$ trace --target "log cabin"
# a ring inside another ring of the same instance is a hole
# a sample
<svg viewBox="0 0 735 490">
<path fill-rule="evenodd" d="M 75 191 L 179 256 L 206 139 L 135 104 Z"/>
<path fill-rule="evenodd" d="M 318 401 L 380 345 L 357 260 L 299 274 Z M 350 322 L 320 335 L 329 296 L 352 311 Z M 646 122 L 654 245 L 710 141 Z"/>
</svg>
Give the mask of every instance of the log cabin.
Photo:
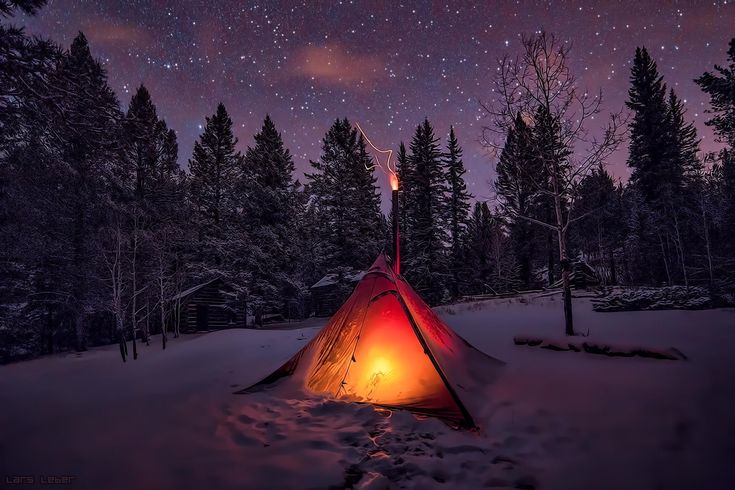
<svg viewBox="0 0 735 490">
<path fill-rule="evenodd" d="M 244 303 L 233 306 L 232 301 L 232 288 L 221 278 L 216 278 L 194 286 L 172 297 L 169 303 L 173 312 L 178 314 L 173 317 L 180 320 L 179 328 L 182 333 L 187 333 L 207 331 L 238 327 L 242 328 L 246 327 L 246 308 Z"/>
</svg>

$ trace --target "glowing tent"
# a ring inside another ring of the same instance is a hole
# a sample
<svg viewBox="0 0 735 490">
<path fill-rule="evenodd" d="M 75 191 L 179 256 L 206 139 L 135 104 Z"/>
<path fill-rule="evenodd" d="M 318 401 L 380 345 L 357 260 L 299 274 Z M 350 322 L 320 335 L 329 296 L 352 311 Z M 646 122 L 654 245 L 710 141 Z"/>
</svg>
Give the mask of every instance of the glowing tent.
<svg viewBox="0 0 735 490">
<path fill-rule="evenodd" d="M 292 375 L 294 380 L 303 380 L 305 387 L 313 392 L 328 393 L 338 398 L 390 408 L 406 409 L 416 413 L 439 417 L 451 423 L 466 427 L 474 427 L 475 423 L 464 400 L 475 394 L 493 378 L 503 363 L 477 350 L 443 323 L 401 276 L 395 274 L 385 256 L 381 254 L 358 284 L 352 294 L 315 338 L 280 368 L 257 384 L 242 392 L 250 392 Z"/>
</svg>

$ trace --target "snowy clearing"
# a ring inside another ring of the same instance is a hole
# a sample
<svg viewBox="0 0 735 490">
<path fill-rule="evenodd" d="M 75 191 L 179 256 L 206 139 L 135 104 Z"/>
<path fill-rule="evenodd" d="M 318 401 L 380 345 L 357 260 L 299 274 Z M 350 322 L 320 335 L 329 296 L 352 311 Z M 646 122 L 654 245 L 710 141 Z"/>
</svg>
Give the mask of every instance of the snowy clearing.
<svg viewBox="0 0 735 490">
<path fill-rule="evenodd" d="M 731 352 L 735 341 L 735 310 L 594 313 L 588 299 L 575 299 L 577 330 L 590 332 L 589 340 L 657 348 L 679 348 L 690 358 L 684 362 L 561 353 L 513 345 L 514 335 L 558 337 L 563 325 L 560 298 L 527 296 L 438 308 L 443 319 L 474 346 L 508 363 L 498 381 L 488 389 L 486 411 L 475 415 L 483 429 L 478 432 L 454 431 L 438 420 L 417 418 L 405 412 L 376 411 L 372 407 L 276 390 L 247 395 L 231 394 L 270 373 L 319 331 L 319 321 L 301 329 L 223 331 L 177 339 L 162 353 L 155 337 L 136 362 L 121 363 L 116 345 L 81 354 L 61 355 L 0 367 L 0 476 L 73 475 L 72 488 L 380 488 L 432 488 L 655 489 L 725 488 L 735 486 L 735 419 L 733 415 L 735 362 Z"/>
</svg>

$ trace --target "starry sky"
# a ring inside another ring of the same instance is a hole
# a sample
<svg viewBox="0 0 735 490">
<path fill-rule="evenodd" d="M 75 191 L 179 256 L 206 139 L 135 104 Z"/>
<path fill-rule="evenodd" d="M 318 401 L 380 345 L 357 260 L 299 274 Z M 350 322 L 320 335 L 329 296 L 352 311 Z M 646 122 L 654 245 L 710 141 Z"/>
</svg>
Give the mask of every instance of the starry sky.
<svg viewBox="0 0 735 490">
<path fill-rule="evenodd" d="M 735 1 L 548 1 L 418 2 L 362 1 L 253 2 L 214 0 L 50 0 L 35 18 L 17 16 L 12 22 L 25 26 L 30 33 L 48 37 L 67 47 L 80 29 L 88 37 L 94 55 L 105 63 L 111 84 L 125 108 L 137 85 L 147 85 L 162 117 L 178 132 L 181 164 L 185 166 L 205 120 L 222 100 L 230 112 L 243 150 L 250 144 L 266 113 L 270 113 L 294 156 L 299 175 L 309 170 L 309 160 L 319 157 L 322 136 L 336 117 L 345 117 L 358 122 L 378 146 L 397 148 L 400 140 L 409 142 L 417 124 L 427 116 L 443 140 L 452 124 L 465 151 L 468 188 L 480 200 L 490 199 L 495 162 L 480 143 L 483 122 L 479 102 L 491 100 L 491 81 L 499 56 L 520 52 L 520 34 L 531 34 L 542 29 L 572 43 L 572 66 L 583 86 L 591 90 L 603 89 L 605 111 L 621 110 L 627 94 L 630 66 L 636 46 L 646 46 L 655 58 L 666 81 L 686 102 L 688 117 L 696 123 L 705 152 L 719 148 L 710 129 L 705 127 L 707 100 L 691 80 L 717 63 L 724 63 L 728 40 L 735 36 Z M 628 175 L 625 149 L 612 157 L 609 170 L 624 181 Z M 387 190 L 387 179 L 380 176 L 380 184 Z"/>
</svg>

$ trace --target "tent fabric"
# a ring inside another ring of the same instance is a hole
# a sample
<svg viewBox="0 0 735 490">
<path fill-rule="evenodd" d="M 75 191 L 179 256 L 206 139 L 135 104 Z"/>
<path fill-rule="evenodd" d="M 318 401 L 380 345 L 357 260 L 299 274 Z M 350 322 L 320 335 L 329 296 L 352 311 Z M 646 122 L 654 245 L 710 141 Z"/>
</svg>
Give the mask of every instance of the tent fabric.
<svg viewBox="0 0 735 490">
<path fill-rule="evenodd" d="M 462 426 L 474 427 L 475 423 L 463 399 L 480 390 L 492 380 L 502 363 L 476 349 L 445 325 L 402 277 L 395 274 L 387 258 L 381 254 L 355 288 L 352 294 L 313 340 L 275 372 L 243 392 L 254 391 L 289 376 L 303 381 L 304 387 L 313 392 L 330 394 L 337 398 L 358 402 L 366 402 L 385 407 L 405 409 L 416 413 L 434 416 Z"/>
</svg>

